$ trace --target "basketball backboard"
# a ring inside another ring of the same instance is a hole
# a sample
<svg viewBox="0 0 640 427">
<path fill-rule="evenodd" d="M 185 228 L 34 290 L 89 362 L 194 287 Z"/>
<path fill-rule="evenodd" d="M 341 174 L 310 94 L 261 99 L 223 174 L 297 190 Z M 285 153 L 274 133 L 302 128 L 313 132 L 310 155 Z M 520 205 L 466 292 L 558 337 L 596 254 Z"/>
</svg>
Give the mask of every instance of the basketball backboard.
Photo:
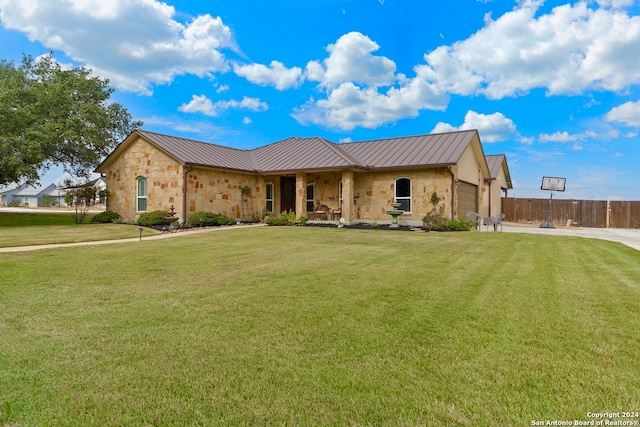
<svg viewBox="0 0 640 427">
<path fill-rule="evenodd" d="M 561 191 L 561 192 L 565 191 L 565 186 L 566 178 L 550 177 L 543 177 L 542 182 L 541 189 L 544 190 L 557 191 Z"/>
</svg>

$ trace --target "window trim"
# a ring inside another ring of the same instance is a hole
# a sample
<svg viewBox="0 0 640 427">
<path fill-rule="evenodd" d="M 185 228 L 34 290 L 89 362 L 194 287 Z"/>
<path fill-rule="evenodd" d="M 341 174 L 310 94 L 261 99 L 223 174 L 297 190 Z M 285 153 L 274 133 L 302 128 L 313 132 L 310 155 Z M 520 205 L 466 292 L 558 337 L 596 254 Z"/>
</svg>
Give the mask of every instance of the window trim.
<svg viewBox="0 0 640 427">
<path fill-rule="evenodd" d="M 143 176 L 136 177 L 136 212 L 147 212 L 148 208 L 148 182 L 147 178 Z M 144 199 L 144 210 L 140 210 L 140 202 Z M 144 195 L 141 195 L 141 183 L 144 182 Z"/>
<path fill-rule="evenodd" d="M 266 212 L 271 213 L 275 212 L 274 211 L 274 195 L 275 187 L 273 183 L 268 181 L 265 185 L 265 208 Z M 269 198 L 269 189 L 271 189 L 271 198 Z M 269 203 L 271 203 L 271 210 L 269 210 Z"/>
<path fill-rule="evenodd" d="M 315 210 L 315 183 L 309 183 L 311 184 L 307 184 L 306 189 L 305 195 L 306 199 L 305 208 L 307 213 L 313 213 Z M 313 189 L 312 190 L 311 199 L 309 197 L 309 188 Z M 308 208 L 311 207 L 311 209 Z"/>
<path fill-rule="evenodd" d="M 403 212 L 407 214 L 411 214 L 413 205 L 412 200 L 412 182 L 411 178 L 407 177 L 399 177 L 394 180 L 394 201 L 397 203 L 403 200 L 408 200 L 409 204 L 409 210 Z M 409 196 L 402 196 L 398 197 L 398 180 L 408 180 L 409 184 Z"/>
</svg>

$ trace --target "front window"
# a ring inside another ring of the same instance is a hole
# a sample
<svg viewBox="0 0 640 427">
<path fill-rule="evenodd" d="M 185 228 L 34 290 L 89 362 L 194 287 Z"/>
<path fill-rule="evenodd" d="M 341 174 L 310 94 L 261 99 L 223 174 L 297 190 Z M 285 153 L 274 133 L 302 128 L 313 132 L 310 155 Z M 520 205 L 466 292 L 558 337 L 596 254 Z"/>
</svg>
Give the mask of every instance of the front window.
<svg viewBox="0 0 640 427">
<path fill-rule="evenodd" d="M 395 181 L 395 199 L 397 203 L 401 203 L 400 209 L 408 213 L 412 212 L 411 211 L 411 180 L 407 178 L 400 178 Z"/>
<path fill-rule="evenodd" d="M 273 204 L 274 202 L 273 197 L 274 191 L 274 187 L 272 183 L 267 183 L 266 186 L 266 211 L 269 213 L 273 213 Z"/>
<path fill-rule="evenodd" d="M 147 211 L 147 179 L 143 177 L 139 177 L 137 180 L 137 211 L 142 212 Z"/>
<path fill-rule="evenodd" d="M 306 199 L 306 212 L 311 213 L 309 212 L 314 212 L 315 208 L 315 204 L 314 199 L 315 188 L 314 184 L 309 184 L 308 186 L 307 184 Z"/>
</svg>

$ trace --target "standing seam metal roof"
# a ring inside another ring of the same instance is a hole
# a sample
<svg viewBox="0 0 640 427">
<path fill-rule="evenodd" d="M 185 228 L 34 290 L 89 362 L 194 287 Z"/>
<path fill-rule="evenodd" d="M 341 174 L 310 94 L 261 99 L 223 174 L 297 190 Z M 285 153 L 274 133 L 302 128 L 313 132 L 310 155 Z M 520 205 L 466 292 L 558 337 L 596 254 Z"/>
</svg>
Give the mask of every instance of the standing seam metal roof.
<svg viewBox="0 0 640 427">
<path fill-rule="evenodd" d="M 341 169 L 348 168 L 371 169 L 402 168 L 451 165 L 455 165 L 478 132 L 474 130 L 393 138 L 337 144 L 320 137 L 301 138 L 293 137 L 251 150 L 243 150 L 140 130 L 136 130 L 128 139 L 137 134 L 158 147 L 184 164 L 207 167 L 261 173 L 278 173 L 299 171 Z M 116 153 L 117 149 L 97 168 L 99 169 Z"/>
<path fill-rule="evenodd" d="M 249 171 L 255 171 L 250 152 L 246 150 L 241 150 L 203 142 L 160 134 L 151 132 L 138 130 L 137 133 L 183 163 L 195 165 L 220 167 L 225 169 Z"/>
<path fill-rule="evenodd" d="M 494 179 L 498 177 L 501 168 L 503 164 L 506 160 L 506 156 L 503 154 L 499 154 L 497 155 L 486 155 L 486 160 L 489 168 L 490 174 L 490 178 Z M 508 170 L 505 170 L 506 178 L 507 182 L 505 184 L 508 188 L 512 188 L 511 178 Z"/>
<path fill-rule="evenodd" d="M 477 133 L 476 131 L 464 131 L 442 134 L 433 134 L 350 143 L 339 145 L 347 152 L 358 158 L 370 168 L 403 168 L 417 166 L 451 165 L 457 163 L 464 151 Z"/>
</svg>

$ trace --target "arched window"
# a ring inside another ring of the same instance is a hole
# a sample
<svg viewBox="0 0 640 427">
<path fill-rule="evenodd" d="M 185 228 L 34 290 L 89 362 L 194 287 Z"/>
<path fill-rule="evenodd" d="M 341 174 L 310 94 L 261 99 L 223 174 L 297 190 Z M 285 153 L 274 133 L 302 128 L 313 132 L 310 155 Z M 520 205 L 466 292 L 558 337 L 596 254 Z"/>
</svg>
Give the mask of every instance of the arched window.
<svg viewBox="0 0 640 427">
<path fill-rule="evenodd" d="M 395 198 L 396 202 L 401 203 L 400 209 L 406 211 L 404 212 L 410 213 L 412 204 L 411 199 L 411 180 L 408 178 L 398 178 L 395 182 Z"/>
<path fill-rule="evenodd" d="M 147 179 L 144 177 L 138 177 L 137 180 L 137 212 L 143 212 L 147 210 Z"/>
<path fill-rule="evenodd" d="M 274 187 L 273 183 L 267 183 L 266 186 L 266 206 L 265 208 L 268 213 L 273 213 L 273 208 L 274 200 L 273 194 L 274 196 Z"/>
</svg>

